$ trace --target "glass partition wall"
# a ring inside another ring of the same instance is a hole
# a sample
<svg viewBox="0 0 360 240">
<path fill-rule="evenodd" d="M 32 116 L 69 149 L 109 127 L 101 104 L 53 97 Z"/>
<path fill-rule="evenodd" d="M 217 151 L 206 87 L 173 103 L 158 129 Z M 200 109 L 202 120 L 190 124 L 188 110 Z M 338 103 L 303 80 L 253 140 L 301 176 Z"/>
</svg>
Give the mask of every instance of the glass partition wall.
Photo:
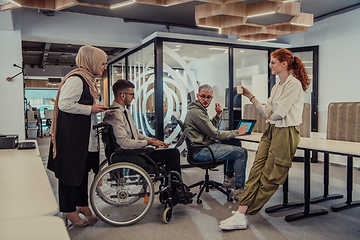
<svg viewBox="0 0 360 240">
<path fill-rule="evenodd" d="M 269 63 L 268 55 L 268 51 L 264 50 L 255 50 L 251 49 L 235 48 L 234 51 L 234 87 L 239 86 L 243 86 L 253 93 L 259 101 L 261 103 L 265 103 L 267 100 L 269 91 L 268 86 L 268 61 Z M 243 113 L 241 110 L 245 104 L 251 104 L 248 98 L 238 94 L 234 93 L 233 105 L 234 117 L 234 127 L 236 127 L 239 121 L 243 117 Z"/>
<path fill-rule="evenodd" d="M 208 113 L 211 119 L 215 114 L 215 103 L 219 103 L 224 109 L 221 123 L 219 129 L 223 130 L 234 129 L 242 116 L 241 110 L 244 104 L 249 103 L 248 99 L 236 94 L 235 87 L 242 84 L 256 95 L 260 102 L 266 102 L 270 89 L 275 83 L 275 77 L 270 75 L 268 70 L 269 55 L 274 49 L 270 48 L 199 41 L 156 37 L 144 44 L 110 61 L 108 67 L 110 83 L 109 89 L 110 103 L 114 99 L 110 88 L 117 79 L 125 79 L 135 84 L 135 97 L 130 108 L 133 117 L 138 130 L 147 136 L 154 137 L 169 143 L 176 142 L 180 131 L 176 118 L 184 121 L 188 108 L 188 103 L 196 99 L 199 85 L 208 84 L 214 88 L 212 104 L 208 107 Z M 315 96 L 317 98 L 317 91 Z"/>
<path fill-rule="evenodd" d="M 174 141 L 181 128 L 176 123 L 176 118 L 184 121 L 187 111 L 187 104 L 194 100 L 198 91 L 198 87 L 204 84 L 207 84 L 213 87 L 213 97 L 212 104 L 209 106 L 208 111 L 210 117 L 215 116 L 215 103 L 219 103 L 223 108 L 225 104 L 225 90 L 229 83 L 228 74 L 228 48 L 211 45 L 206 45 L 170 42 L 163 42 L 163 70 L 164 74 L 163 78 L 164 84 L 164 115 L 165 137 L 169 142 Z"/>
</svg>

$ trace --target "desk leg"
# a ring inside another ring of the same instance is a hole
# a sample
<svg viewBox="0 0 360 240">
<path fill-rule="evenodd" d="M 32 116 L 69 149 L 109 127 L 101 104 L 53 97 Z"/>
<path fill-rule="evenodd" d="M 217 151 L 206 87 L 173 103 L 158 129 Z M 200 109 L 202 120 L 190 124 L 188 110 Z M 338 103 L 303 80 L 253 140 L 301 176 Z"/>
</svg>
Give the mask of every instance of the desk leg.
<svg viewBox="0 0 360 240">
<path fill-rule="evenodd" d="M 321 196 L 314 198 L 310 200 L 310 203 L 313 204 L 328 200 L 343 198 L 343 195 L 339 194 L 335 194 L 329 195 L 329 155 L 328 153 L 324 153 L 324 181 L 323 179 L 324 185 L 324 192 L 323 196 Z"/>
<path fill-rule="evenodd" d="M 360 201 L 352 201 L 353 181 L 353 157 L 348 156 L 347 159 L 347 201 L 344 203 L 338 204 L 331 207 L 332 210 L 336 212 L 338 211 L 347 209 L 355 207 L 360 206 Z"/>
<path fill-rule="evenodd" d="M 40 136 L 38 137 L 43 138 L 43 131 L 42 124 L 42 120 L 41 118 L 37 118 L 37 126 L 38 124 L 37 136 Z"/>
<path fill-rule="evenodd" d="M 304 211 L 299 213 L 292 214 L 285 217 L 286 222 L 290 222 L 298 220 L 305 218 L 310 217 L 327 214 L 329 212 L 323 209 L 322 209 L 311 211 L 310 210 L 310 150 L 305 150 L 304 172 L 304 194 L 305 202 Z"/>
<path fill-rule="evenodd" d="M 41 135 L 40 137 L 43 138 L 43 130 L 42 119 L 40 119 L 40 123 Z"/>
<path fill-rule="evenodd" d="M 305 204 L 302 202 L 297 202 L 289 203 L 288 200 L 288 177 L 287 177 L 283 185 L 283 201 L 281 204 L 275 205 L 271 207 L 266 208 L 265 211 L 267 213 L 272 213 L 285 210 L 296 207 L 302 206 Z"/>
</svg>

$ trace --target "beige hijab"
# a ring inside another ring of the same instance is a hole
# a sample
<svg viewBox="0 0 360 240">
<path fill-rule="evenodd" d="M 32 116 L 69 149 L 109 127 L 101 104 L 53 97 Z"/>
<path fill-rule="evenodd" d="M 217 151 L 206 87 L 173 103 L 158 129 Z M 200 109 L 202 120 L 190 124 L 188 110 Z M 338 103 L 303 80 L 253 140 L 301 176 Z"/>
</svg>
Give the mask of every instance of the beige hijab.
<svg viewBox="0 0 360 240">
<path fill-rule="evenodd" d="M 107 60 L 107 56 L 105 52 L 101 49 L 90 46 L 82 46 L 79 50 L 76 57 L 76 64 L 79 68 L 73 70 L 66 75 L 60 83 L 59 85 L 54 107 L 50 132 L 53 145 L 53 159 L 56 155 L 56 134 L 58 111 L 59 111 L 58 104 L 61 88 L 69 77 L 72 75 L 77 74 L 81 75 L 85 80 L 89 87 L 90 92 L 94 99 L 94 104 L 96 103 L 95 99 L 99 99 L 100 95 L 98 89 L 97 90 L 96 77 L 99 77 L 95 74 L 103 62 Z"/>
</svg>

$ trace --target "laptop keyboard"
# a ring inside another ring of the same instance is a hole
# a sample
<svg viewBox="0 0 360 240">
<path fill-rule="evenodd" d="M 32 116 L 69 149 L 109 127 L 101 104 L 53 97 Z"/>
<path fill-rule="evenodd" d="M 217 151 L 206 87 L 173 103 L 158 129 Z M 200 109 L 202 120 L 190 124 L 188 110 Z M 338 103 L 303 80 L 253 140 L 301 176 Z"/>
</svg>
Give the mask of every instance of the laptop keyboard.
<svg viewBox="0 0 360 240">
<path fill-rule="evenodd" d="M 35 149 L 36 147 L 36 143 L 34 142 L 19 142 L 17 148 L 20 149 Z"/>
</svg>

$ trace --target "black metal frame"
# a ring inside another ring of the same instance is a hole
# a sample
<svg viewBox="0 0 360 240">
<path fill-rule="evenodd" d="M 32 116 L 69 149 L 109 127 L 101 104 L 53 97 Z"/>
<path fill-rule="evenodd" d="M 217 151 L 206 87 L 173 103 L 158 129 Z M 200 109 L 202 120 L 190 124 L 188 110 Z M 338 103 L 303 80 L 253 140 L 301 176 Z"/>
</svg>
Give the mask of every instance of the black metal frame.
<svg viewBox="0 0 360 240">
<path fill-rule="evenodd" d="M 310 151 L 315 151 L 322 152 L 326 155 L 332 154 L 336 155 L 347 156 L 347 198 L 346 202 L 338 204 L 331 206 L 331 209 L 335 212 L 351 208 L 360 206 L 360 201 L 353 201 L 352 197 L 353 185 L 353 157 L 360 157 L 360 156 L 356 155 L 338 153 L 333 151 L 323 151 L 316 149 L 298 147 L 298 149 L 302 149 L 305 153 L 304 172 L 304 199 L 305 203 L 304 207 L 304 211 L 292 214 L 285 217 L 285 220 L 288 222 L 296 221 L 297 220 L 314 216 L 323 215 L 328 213 L 328 210 L 322 209 L 310 210 L 310 203 L 316 203 L 327 200 L 342 198 L 342 195 L 338 194 L 332 195 L 328 195 L 328 189 L 325 180 L 325 176 L 324 177 L 324 194 L 321 198 L 323 199 L 316 198 L 317 201 L 312 201 L 310 198 L 310 186 L 311 180 L 310 163 Z M 328 172 L 323 173 L 328 176 Z"/>
<path fill-rule="evenodd" d="M 305 52 L 309 51 L 313 52 L 313 82 L 312 80 L 313 87 L 311 97 L 311 126 L 311 131 L 314 132 L 318 132 L 318 76 L 319 56 L 319 46 L 306 46 L 308 47 L 289 48 L 290 51 L 295 52 Z"/>
<path fill-rule="evenodd" d="M 228 110 L 229 114 L 228 118 L 229 120 L 229 129 L 234 129 L 234 115 L 233 111 L 230 111 L 230 109 L 233 109 L 233 105 L 234 93 L 232 90 L 234 87 L 234 48 L 232 47 L 230 47 L 228 52 L 229 62 L 229 92 L 228 94 L 229 98 L 224 101 L 227 101 L 228 99 L 229 112 Z M 241 102 L 241 97 L 240 99 L 240 104 Z"/>
<path fill-rule="evenodd" d="M 163 58 L 163 42 L 171 42 L 192 44 L 207 45 L 226 47 L 228 48 L 229 69 L 229 97 L 228 101 L 229 111 L 229 128 L 234 130 L 234 120 L 233 103 L 234 93 L 230 89 L 234 89 L 234 48 L 250 49 L 257 50 L 264 50 L 268 52 L 268 59 L 270 63 L 270 54 L 277 48 L 236 44 L 232 44 L 217 42 L 213 42 L 197 40 L 180 39 L 176 39 L 164 37 L 156 37 L 147 42 L 122 54 L 115 58 L 111 59 L 108 63 L 110 65 L 124 58 L 125 58 L 125 69 L 128 69 L 128 56 L 154 43 L 155 81 L 155 137 L 160 140 L 164 140 L 163 107 L 163 64 L 162 66 Z M 319 46 L 308 46 L 310 47 L 288 48 L 288 49 L 293 52 L 313 51 L 313 92 L 311 106 L 312 104 L 312 122 L 311 127 L 314 132 L 318 132 L 318 50 Z M 268 96 L 270 96 L 271 89 L 275 84 L 275 76 L 268 72 Z M 112 77 L 110 71 L 108 74 L 110 83 Z M 126 70 L 126 79 L 129 79 L 128 72 Z M 109 100 L 110 102 L 110 92 L 111 86 L 109 86 Z"/>
<path fill-rule="evenodd" d="M 155 86 L 154 84 L 155 92 L 155 137 L 163 142 L 164 138 L 164 123 L 163 119 L 164 115 L 163 106 L 163 40 L 158 38 L 155 38 L 154 50 L 155 56 Z"/>
</svg>

